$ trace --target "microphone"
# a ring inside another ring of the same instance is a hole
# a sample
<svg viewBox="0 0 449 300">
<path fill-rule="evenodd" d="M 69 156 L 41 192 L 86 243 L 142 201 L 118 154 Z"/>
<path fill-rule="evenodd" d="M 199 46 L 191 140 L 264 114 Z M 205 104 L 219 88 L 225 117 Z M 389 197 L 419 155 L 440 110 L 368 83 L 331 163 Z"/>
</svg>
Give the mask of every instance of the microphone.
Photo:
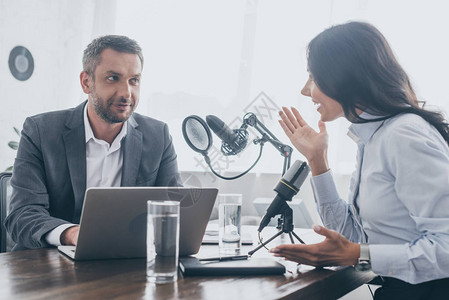
<svg viewBox="0 0 449 300">
<path fill-rule="evenodd" d="M 231 130 L 222 120 L 217 117 L 213 115 L 206 116 L 206 121 L 209 126 L 212 130 L 222 141 L 222 145 L 221 150 L 224 155 L 235 155 L 241 152 L 246 146 L 248 142 L 248 133 L 245 126 L 243 126 L 239 129 Z"/>
<path fill-rule="evenodd" d="M 297 159 L 294 164 L 290 167 L 275 187 L 274 189 L 277 193 L 275 198 L 267 209 L 265 214 L 260 223 L 258 230 L 260 232 L 267 226 L 272 218 L 277 215 L 281 213 L 287 201 L 291 201 L 293 197 L 297 194 L 300 188 L 304 182 L 309 173 L 310 169 L 306 162 L 303 162 Z"/>
</svg>

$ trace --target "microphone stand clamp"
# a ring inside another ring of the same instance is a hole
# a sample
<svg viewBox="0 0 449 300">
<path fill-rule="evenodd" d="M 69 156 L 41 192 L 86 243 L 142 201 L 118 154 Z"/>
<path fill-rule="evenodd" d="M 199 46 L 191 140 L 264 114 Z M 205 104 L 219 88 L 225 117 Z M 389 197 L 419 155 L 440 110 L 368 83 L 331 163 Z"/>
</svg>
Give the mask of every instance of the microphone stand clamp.
<svg viewBox="0 0 449 300">
<path fill-rule="evenodd" d="M 293 148 L 285 144 L 281 143 L 267 127 L 263 123 L 258 120 L 257 116 L 253 113 L 249 112 L 243 118 L 243 123 L 241 128 L 245 129 L 249 126 L 253 127 L 263 136 L 260 138 L 258 138 L 253 141 L 254 144 L 261 144 L 262 146 L 267 142 L 273 145 L 280 153 L 284 158 L 284 162 L 282 174 L 283 176 L 290 167 L 291 157 L 292 151 L 293 153 Z"/>
</svg>

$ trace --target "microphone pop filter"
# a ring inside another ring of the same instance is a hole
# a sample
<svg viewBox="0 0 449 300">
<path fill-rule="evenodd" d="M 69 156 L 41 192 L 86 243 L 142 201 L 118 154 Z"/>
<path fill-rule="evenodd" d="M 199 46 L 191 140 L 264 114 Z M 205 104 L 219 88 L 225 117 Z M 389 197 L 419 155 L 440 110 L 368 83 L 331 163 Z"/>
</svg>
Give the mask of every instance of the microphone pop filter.
<svg viewBox="0 0 449 300">
<path fill-rule="evenodd" d="M 198 116 L 194 115 L 185 118 L 182 125 L 182 130 L 184 138 L 189 146 L 195 151 L 206 155 L 208 151 L 212 144 L 212 136 L 209 128 L 204 120 Z"/>
</svg>

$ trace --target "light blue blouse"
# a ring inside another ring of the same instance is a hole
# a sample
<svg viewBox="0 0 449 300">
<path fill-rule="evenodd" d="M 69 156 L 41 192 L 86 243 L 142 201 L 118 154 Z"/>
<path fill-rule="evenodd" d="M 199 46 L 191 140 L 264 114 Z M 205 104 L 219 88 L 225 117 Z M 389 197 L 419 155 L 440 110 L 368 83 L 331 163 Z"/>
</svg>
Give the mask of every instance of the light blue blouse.
<svg viewBox="0 0 449 300">
<path fill-rule="evenodd" d="M 437 130 L 422 118 L 413 114 L 403 114 L 384 121 L 350 125 L 348 134 L 358 145 L 357 164 L 351 180 L 349 202 L 345 201 L 339 197 L 330 171 L 320 175 L 312 177 L 311 181 L 319 213 L 326 227 L 337 231 L 353 242 L 369 242 L 372 270 L 378 275 L 394 277 L 414 284 L 430 280 L 449 277 L 449 147 Z M 363 118 L 374 118 L 366 113 L 362 113 Z"/>
</svg>

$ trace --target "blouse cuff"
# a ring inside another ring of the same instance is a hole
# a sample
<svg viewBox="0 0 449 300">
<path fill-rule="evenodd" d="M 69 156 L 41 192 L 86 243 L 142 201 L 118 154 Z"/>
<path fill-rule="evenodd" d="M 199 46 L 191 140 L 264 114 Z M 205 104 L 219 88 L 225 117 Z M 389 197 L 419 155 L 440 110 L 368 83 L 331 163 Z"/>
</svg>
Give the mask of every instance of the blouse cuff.
<svg viewBox="0 0 449 300">
<path fill-rule="evenodd" d="M 370 256 L 372 271 L 377 274 L 383 276 L 394 277 L 408 282 L 407 273 L 403 271 L 408 269 L 408 257 L 407 252 L 408 244 L 397 244 L 393 245 L 379 244 L 369 244 Z"/>
<path fill-rule="evenodd" d="M 329 171 L 311 178 L 311 183 L 315 198 L 316 202 L 320 205 L 328 203 L 334 202 L 339 199 L 338 196 L 338 192 L 336 187 L 332 175 L 332 173 L 329 169 Z"/>
</svg>

